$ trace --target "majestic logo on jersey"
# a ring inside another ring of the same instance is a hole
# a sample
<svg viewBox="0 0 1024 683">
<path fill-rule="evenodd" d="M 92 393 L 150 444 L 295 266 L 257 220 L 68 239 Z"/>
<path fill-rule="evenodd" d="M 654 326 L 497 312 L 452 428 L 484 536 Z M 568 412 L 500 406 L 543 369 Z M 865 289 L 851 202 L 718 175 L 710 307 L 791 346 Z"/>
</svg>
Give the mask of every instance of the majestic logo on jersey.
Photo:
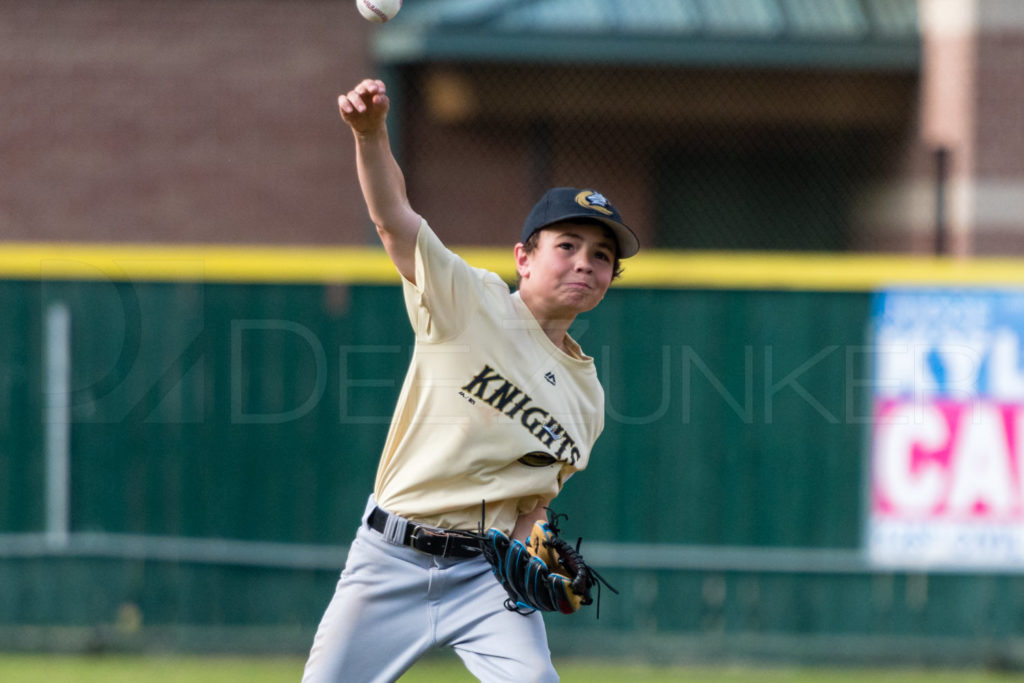
<svg viewBox="0 0 1024 683">
<path fill-rule="evenodd" d="M 577 204 L 585 208 L 598 212 L 607 216 L 613 215 L 613 211 L 609 208 L 610 204 L 606 198 L 600 193 L 589 190 L 585 190 L 578 193 L 574 198 Z"/>
<path fill-rule="evenodd" d="M 549 382 L 552 386 L 556 386 L 556 379 L 554 373 L 549 370 L 544 376 L 545 380 Z"/>
<path fill-rule="evenodd" d="M 519 419 L 521 425 L 545 447 L 552 450 L 552 461 L 559 460 L 575 464 L 582 455 L 576 445 L 575 441 L 558 421 L 548 411 L 534 403 L 531 397 L 489 366 L 485 365 L 483 369 L 461 388 L 461 393 L 472 400 L 474 396 L 511 419 Z M 537 456 L 536 452 L 522 457 Z M 530 466 L 542 466 L 534 464 Z"/>
</svg>

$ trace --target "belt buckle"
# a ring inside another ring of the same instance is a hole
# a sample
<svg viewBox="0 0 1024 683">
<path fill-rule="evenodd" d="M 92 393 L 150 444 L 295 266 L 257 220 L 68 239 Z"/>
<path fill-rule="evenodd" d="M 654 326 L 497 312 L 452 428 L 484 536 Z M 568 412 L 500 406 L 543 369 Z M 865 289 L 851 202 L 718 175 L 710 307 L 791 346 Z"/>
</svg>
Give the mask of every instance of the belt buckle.
<svg viewBox="0 0 1024 683">
<path fill-rule="evenodd" d="M 427 554 L 438 555 L 443 557 L 447 555 L 448 547 L 450 540 L 450 535 L 443 530 L 429 527 L 422 525 L 417 525 L 412 531 L 409 540 L 409 546 L 416 550 Z M 444 546 L 439 553 L 431 550 L 424 550 L 417 546 L 417 542 L 422 538 L 426 539 L 427 537 L 432 538 L 444 538 Z M 419 534 L 423 532 L 423 537 Z"/>
</svg>

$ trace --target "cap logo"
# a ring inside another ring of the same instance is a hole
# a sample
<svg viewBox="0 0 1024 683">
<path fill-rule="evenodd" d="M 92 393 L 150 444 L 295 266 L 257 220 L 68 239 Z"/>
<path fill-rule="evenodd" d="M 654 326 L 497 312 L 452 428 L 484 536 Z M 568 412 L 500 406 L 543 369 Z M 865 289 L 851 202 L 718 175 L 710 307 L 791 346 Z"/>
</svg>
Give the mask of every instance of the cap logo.
<svg viewBox="0 0 1024 683">
<path fill-rule="evenodd" d="M 596 211 L 607 216 L 612 216 L 613 212 L 607 199 L 599 193 L 589 190 L 585 190 L 578 193 L 574 198 L 576 203 L 585 208 Z"/>
</svg>

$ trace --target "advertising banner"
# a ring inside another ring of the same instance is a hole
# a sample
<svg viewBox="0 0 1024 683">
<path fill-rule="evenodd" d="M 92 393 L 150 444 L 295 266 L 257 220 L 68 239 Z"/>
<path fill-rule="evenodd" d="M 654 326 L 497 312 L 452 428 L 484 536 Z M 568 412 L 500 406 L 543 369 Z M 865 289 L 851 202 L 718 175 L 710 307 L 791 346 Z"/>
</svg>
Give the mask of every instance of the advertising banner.
<svg viewBox="0 0 1024 683">
<path fill-rule="evenodd" d="M 1024 293 L 1011 290 L 891 290 L 874 295 L 872 314 L 873 393 L 866 540 L 869 558 L 875 565 L 896 568 L 935 568 L 1006 571 L 1024 571 L 1024 444 Z"/>
</svg>

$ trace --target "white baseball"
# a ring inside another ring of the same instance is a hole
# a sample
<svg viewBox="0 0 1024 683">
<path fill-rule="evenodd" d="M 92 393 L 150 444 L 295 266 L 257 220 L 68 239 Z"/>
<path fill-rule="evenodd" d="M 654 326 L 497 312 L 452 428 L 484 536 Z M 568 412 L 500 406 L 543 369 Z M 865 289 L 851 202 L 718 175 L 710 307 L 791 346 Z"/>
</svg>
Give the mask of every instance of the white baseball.
<svg viewBox="0 0 1024 683">
<path fill-rule="evenodd" d="M 363 17 L 368 20 L 375 23 L 383 23 L 393 18 L 401 8 L 402 4 L 402 0 L 355 0 L 358 10 Z"/>
</svg>

